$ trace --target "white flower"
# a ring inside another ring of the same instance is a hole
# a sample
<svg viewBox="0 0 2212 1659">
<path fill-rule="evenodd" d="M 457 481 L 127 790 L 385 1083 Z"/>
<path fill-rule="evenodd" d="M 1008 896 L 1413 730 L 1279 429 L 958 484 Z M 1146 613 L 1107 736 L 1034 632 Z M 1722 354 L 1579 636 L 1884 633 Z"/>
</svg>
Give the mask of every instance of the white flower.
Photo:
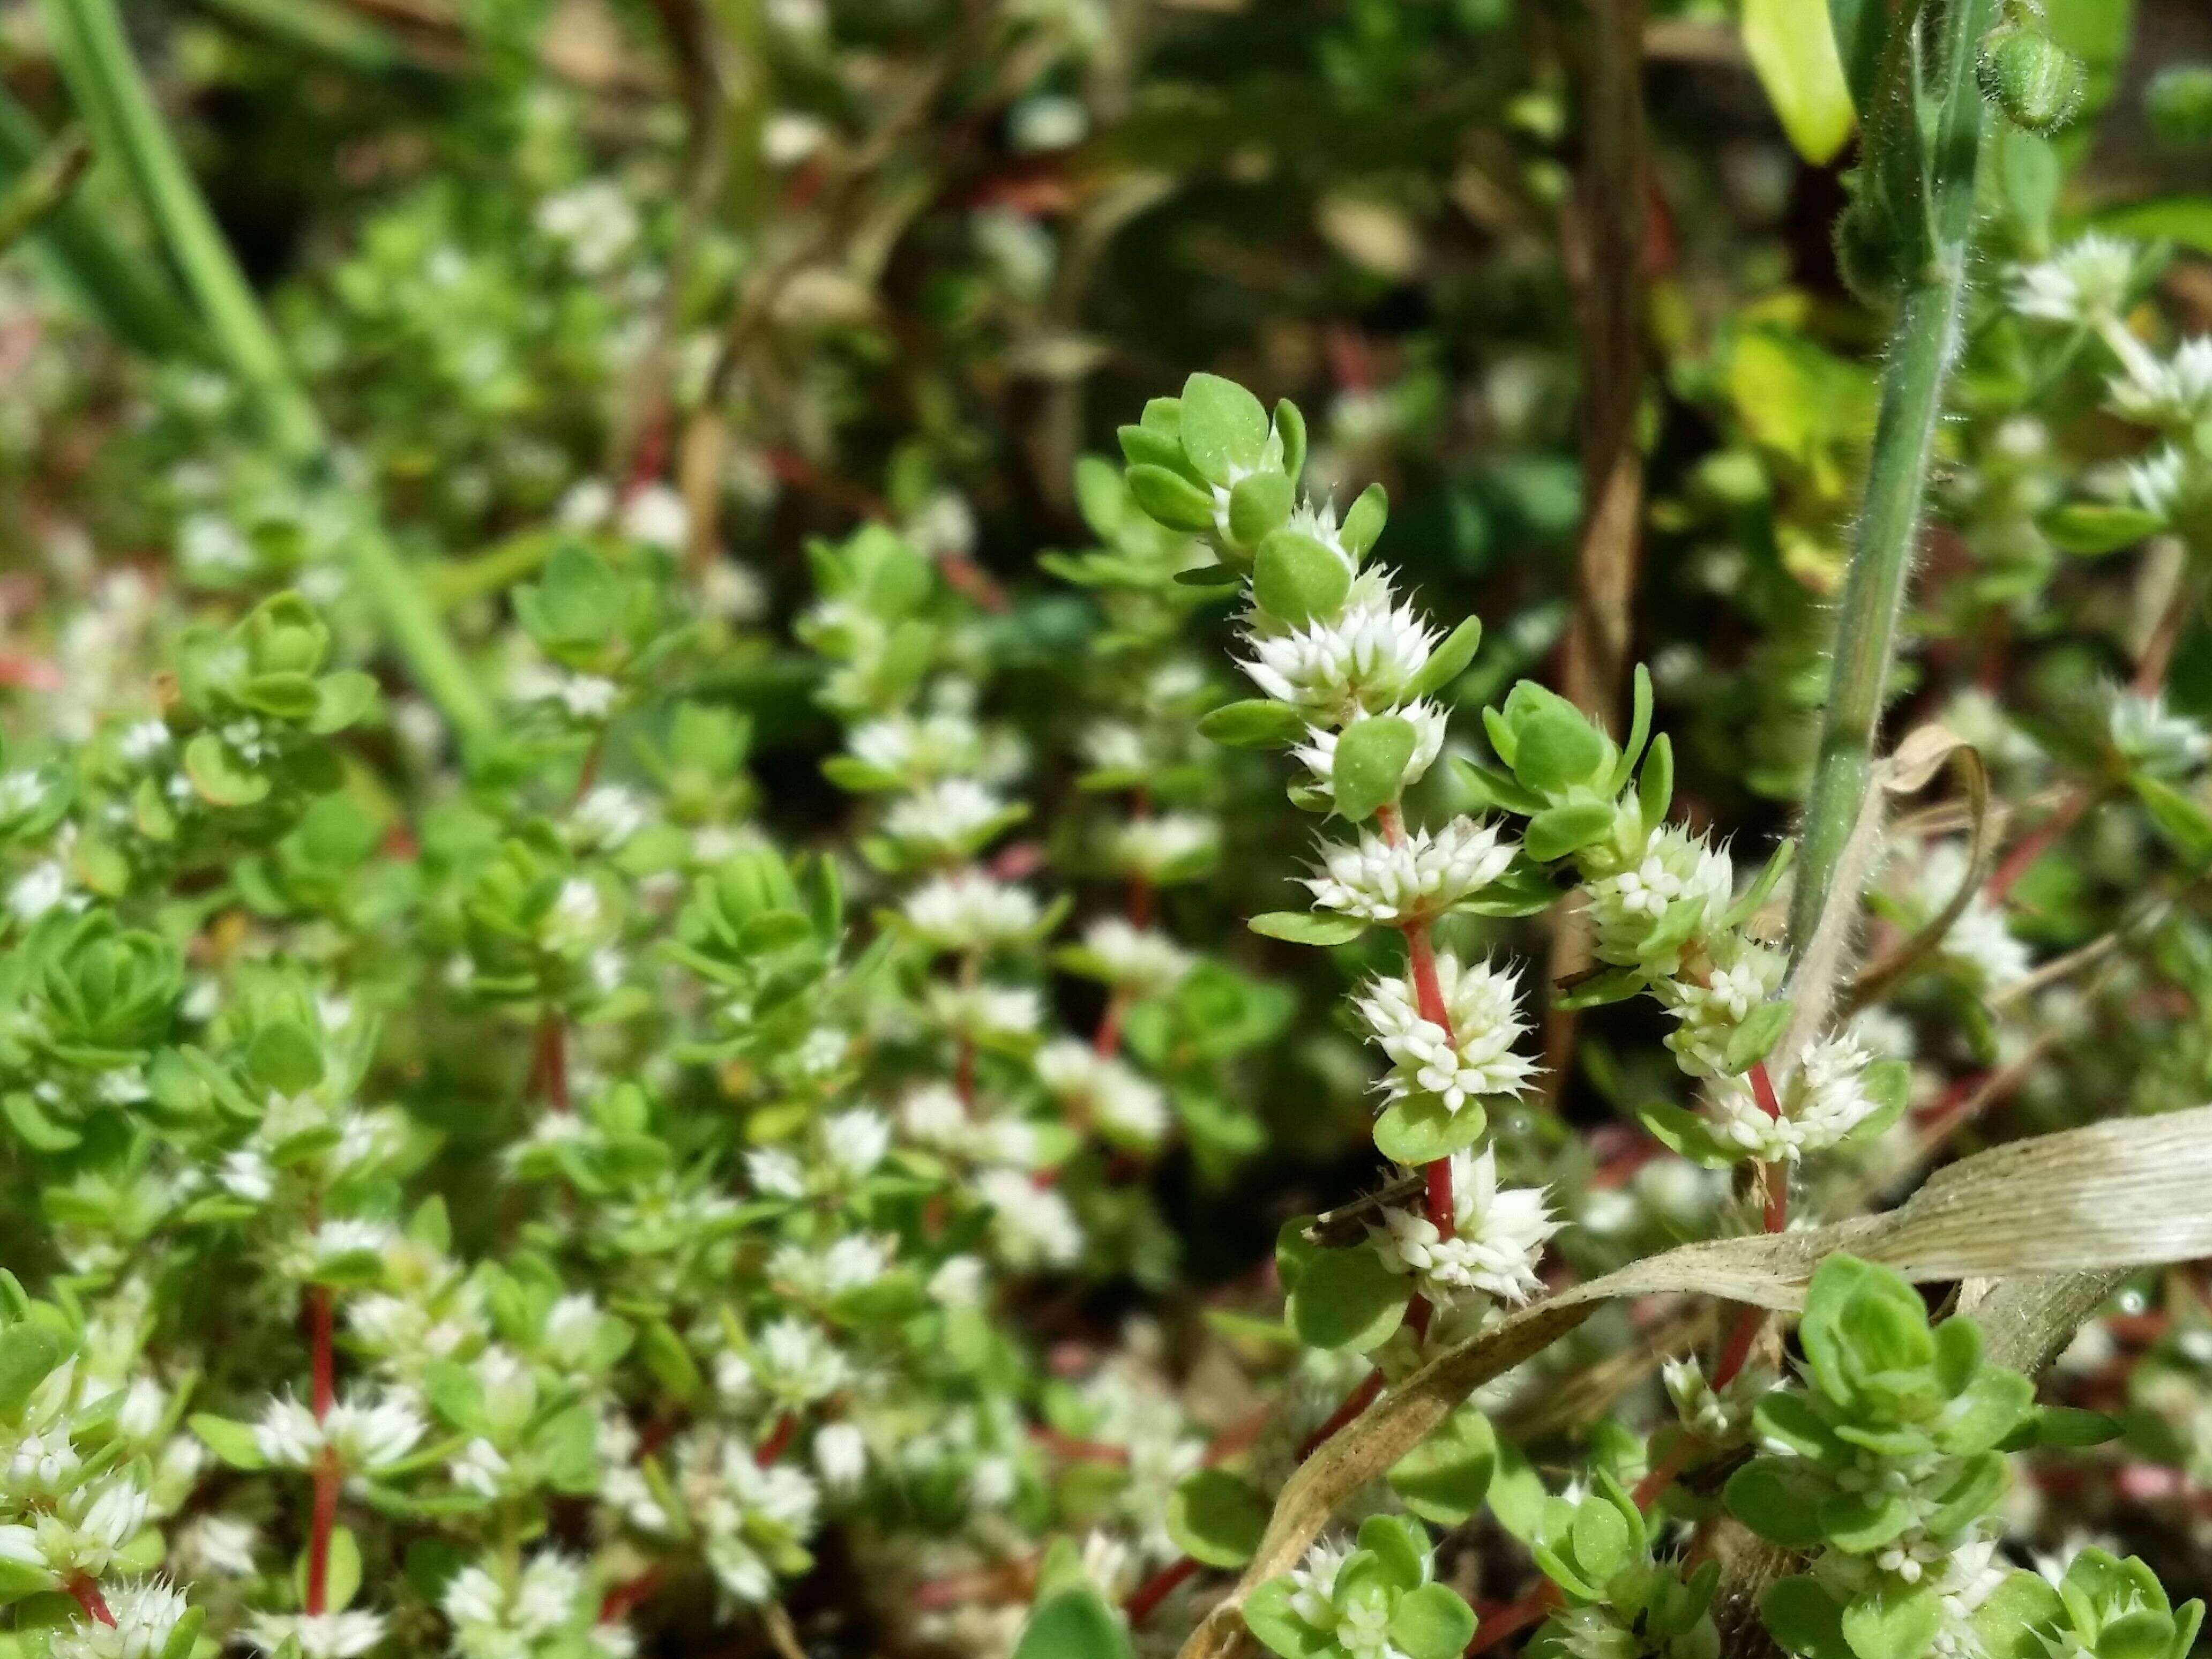
<svg viewBox="0 0 2212 1659">
<path fill-rule="evenodd" d="M 793 1408 L 810 1404 L 844 1387 L 852 1376 L 849 1364 L 819 1328 L 808 1321 L 794 1316 L 776 1320 L 764 1328 L 753 1343 L 752 1373 L 759 1389 L 783 1406 Z"/>
<path fill-rule="evenodd" d="M 803 1198 L 806 1190 L 805 1176 L 798 1158 L 786 1149 L 769 1146 L 745 1153 L 746 1171 L 755 1192 L 762 1196 L 787 1199 Z"/>
<path fill-rule="evenodd" d="M 1693 936 L 1716 926 L 1731 902 L 1734 868 L 1729 855 L 1678 826 L 1668 825 L 1653 833 L 1642 858 L 1632 866 L 1590 884 L 1587 890 L 1589 911 L 1596 929 L 1595 953 L 1601 961 L 1617 965 L 1636 965 L 1641 961 L 1644 943 L 1678 902 L 1699 906 L 1701 914 L 1685 936 Z"/>
<path fill-rule="evenodd" d="M 984 1262 L 974 1255 L 958 1255 L 948 1258 L 931 1277 L 927 1289 L 932 1298 L 946 1307 L 973 1307 L 981 1304 L 986 1273 Z"/>
<path fill-rule="evenodd" d="M 2136 252 L 2130 244 L 2093 232 L 2057 252 L 2050 258 L 2017 271 L 2008 297 L 2013 309 L 2022 316 L 2063 324 L 2091 324 L 2117 315 L 2124 299 L 2136 264 Z"/>
<path fill-rule="evenodd" d="M 1056 1189 L 1038 1187 L 1029 1176 L 1015 1170 L 1001 1168 L 983 1171 L 975 1181 L 977 1194 L 994 1212 L 994 1236 L 1006 1262 L 1018 1269 L 1072 1266 L 1082 1254 L 1082 1231 L 1066 1200 Z"/>
<path fill-rule="evenodd" d="M 973 720 L 959 711 L 939 710 L 921 716 L 895 715 L 871 720 L 853 728 L 848 738 L 848 749 L 854 757 L 882 771 L 916 784 L 945 775 L 978 771 L 985 751 L 982 736 Z"/>
<path fill-rule="evenodd" d="M 1450 953 L 1438 953 L 1433 963 L 1448 1030 L 1424 1017 L 1411 978 L 1382 977 L 1370 983 L 1353 1004 L 1394 1067 L 1381 1086 L 1392 1101 L 1431 1095 L 1454 1113 L 1478 1096 L 1520 1096 L 1538 1067 L 1512 1049 L 1528 1028 L 1515 1009 L 1517 982 L 1511 973 L 1484 963 L 1464 966 Z"/>
<path fill-rule="evenodd" d="M 1542 1289 L 1535 1271 L 1545 1245 L 1562 1224 L 1547 1208 L 1544 1188 L 1498 1188 L 1493 1150 L 1486 1147 L 1479 1154 L 1464 1150 L 1451 1156 L 1455 1235 L 1446 1239 L 1421 1211 L 1386 1207 L 1382 1226 L 1370 1226 L 1370 1237 L 1391 1271 L 1413 1275 L 1431 1301 L 1449 1303 L 1472 1291 L 1516 1306 Z"/>
<path fill-rule="evenodd" d="M 908 1134 L 924 1146 L 951 1151 L 965 1139 L 969 1127 L 969 1112 L 956 1091 L 948 1085 L 927 1084 L 916 1087 L 903 1097 L 899 1106 L 899 1121 Z"/>
<path fill-rule="evenodd" d="M 167 722 L 159 719 L 150 719 L 133 723 L 120 734 L 118 742 L 118 750 L 125 759 L 136 765 L 147 765 L 165 753 L 173 743 L 172 734 Z"/>
<path fill-rule="evenodd" d="M 1696 1358 L 1686 1358 L 1663 1363 L 1661 1371 L 1662 1383 L 1686 1431 L 1713 1447 L 1726 1448 L 1742 1443 L 1750 1433 L 1753 1411 L 1759 1400 L 1778 1381 L 1773 1373 L 1759 1365 L 1746 1365 L 1722 1389 L 1714 1389 Z"/>
<path fill-rule="evenodd" d="M 1142 775 L 1152 763 L 1144 734 L 1128 722 L 1119 720 L 1100 720 L 1087 726 L 1079 738 L 1079 749 L 1088 768 L 1096 770 Z"/>
<path fill-rule="evenodd" d="M 1034 896 L 1024 887 L 995 880 L 980 872 L 967 870 L 934 878 L 911 892 L 902 907 L 907 922 L 924 941 L 941 951 L 981 950 L 1018 942 L 1036 927 L 1042 913 Z"/>
<path fill-rule="evenodd" d="M 33 921 L 61 902 L 69 890 L 68 870 L 59 860 L 47 860 L 34 865 L 9 888 L 8 908 L 23 922 Z"/>
<path fill-rule="evenodd" d="M 249 1613 L 240 1633 L 246 1642 L 272 1657 L 282 1650 L 288 1641 L 296 1641 L 305 1659 L 357 1659 L 380 1644 L 386 1633 L 386 1617 L 360 1609 L 317 1615 Z"/>
<path fill-rule="evenodd" d="M 1424 699 L 1386 711 L 1406 720 L 1414 728 L 1414 747 L 1399 779 L 1400 790 L 1409 788 L 1425 776 L 1442 750 L 1449 718 L 1440 707 Z M 1292 749 L 1292 757 L 1308 768 L 1310 786 L 1319 794 L 1334 801 L 1334 769 L 1340 733 L 1322 726 L 1310 727 L 1306 743 Z M 1347 722 L 1346 731 L 1358 721 Z"/>
<path fill-rule="evenodd" d="M 1415 830 L 1402 834 L 1395 842 L 1371 832 L 1364 832 L 1358 843 L 1325 843 L 1317 876 L 1305 881 L 1317 906 L 1371 921 L 1399 926 L 1439 916 L 1502 877 L 1516 855 L 1512 843 L 1502 841 L 1498 829 L 1461 816 L 1436 830 Z"/>
<path fill-rule="evenodd" d="M 2166 444 L 2138 461 L 2128 464 L 2124 470 L 2130 494 L 2141 507 L 2163 519 L 2171 520 L 2190 483 L 2189 469 L 2183 453 L 2176 445 Z"/>
<path fill-rule="evenodd" d="M 679 491 L 665 483 L 654 483 L 635 491 L 623 506 L 619 523 L 623 534 L 634 540 L 669 551 L 680 551 L 686 545 L 690 516 Z"/>
<path fill-rule="evenodd" d="M 576 720 L 589 721 L 603 720 L 611 713 L 620 690 L 617 682 L 601 676 L 577 673 L 558 678 L 550 695 Z"/>
<path fill-rule="evenodd" d="M 1984 994 L 2025 979 L 2033 965 L 2029 946 L 2012 935 L 2004 913 L 1976 891 L 1969 899 L 1942 939 L 1940 948 L 1943 958 L 1965 972 Z M 1959 841 L 1947 840 L 1929 845 L 1918 872 L 1916 898 L 1922 915 L 1933 919 L 1950 901 L 1969 873 L 1967 853 Z"/>
<path fill-rule="evenodd" d="M 963 987 L 939 981 L 929 987 L 928 1000 L 931 1012 L 951 1034 L 972 1039 L 1023 1036 L 1033 1033 L 1042 1022 L 1044 1011 L 1041 998 L 1033 988 L 990 983 Z"/>
<path fill-rule="evenodd" d="M 1099 1054 L 1090 1044 L 1063 1037 L 1044 1046 L 1033 1060 L 1041 1081 L 1073 1120 L 1147 1146 L 1158 1140 L 1170 1121 L 1168 1103 L 1164 1091 L 1118 1060 Z"/>
<path fill-rule="evenodd" d="M 1119 916 L 1104 916 L 1092 922 L 1085 929 L 1084 945 L 1097 959 L 1109 984 L 1133 997 L 1142 998 L 1161 994 L 1173 988 L 1194 966 L 1194 957 L 1159 931 L 1138 927 Z"/>
<path fill-rule="evenodd" d="M 1869 1057 L 1855 1038 L 1846 1034 L 1832 1036 L 1812 1046 L 1776 1092 L 1782 1115 L 1770 1118 L 1748 1080 L 1739 1078 L 1717 1078 L 1710 1087 L 1706 1104 L 1707 1118 L 1715 1135 L 1760 1161 L 1796 1161 L 1803 1156 L 1831 1149 L 1881 1109 L 1882 1103 L 1867 1092 L 1864 1076 Z"/>
<path fill-rule="evenodd" d="M 471 1438 L 450 1468 L 451 1477 L 456 1486 L 484 1497 L 496 1497 L 510 1471 L 509 1461 L 487 1439 L 480 1436 Z"/>
<path fill-rule="evenodd" d="M 535 227 L 548 238 L 564 245 L 578 272 L 589 277 L 609 273 L 636 240 L 641 229 L 638 213 L 617 185 L 606 179 L 592 179 L 540 201 L 534 216 Z"/>
<path fill-rule="evenodd" d="M 834 1423 L 824 1425 L 815 1433 L 811 1450 L 814 1463 L 824 1486 L 837 1492 L 848 1492 L 857 1487 L 866 1473 L 867 1460 L 866 1443 L 858 1428 L 848 1423 Z"/>
<path fill-rule="evenodd" d="M 1292 1587 L 1289 1609 L 1302 1621 L 1323 1632 L 1333 1631 L 1337 1619 L 1332 1598 L 1334 1579 L 1350 1553 L 1348 1549 L 1324 1540 L 1314 1542 L 1299 1565 L 1286 1575 Z"/>
<path fill-rule="evenodd" d="M 969 777 L 951 777 L 927 785 L 894 803 L 885 815 L 883 826 L 885 835 L 921 852 L 941 857 L 965 856 L 994 830 L 1006 807 L 1004 800 Z"/>
<path fill-rule="evenodd" d="M 890 1123 L 881 1114 L 866 1108 L 851 1108 L 823 1119 L 819 1130 L 825 1158 L 848 1179 L 865 1177 L 879 1165 L 888 1152 L 891 1137 Z"/>
<path fill-rule="evenodd" d="M 878 1281 L 890 1267 L 890 1249 L 882 1240 L 854 1233 L 840 1238 L 824 1250 L 814 1246 L 790 1243 L 779 1247 L 769 1261 L 769 1278 L 793 1287 L 797 1292 L 819 1300 L 833 1297 Z"/>
<path fill-rule="evenodd" d="M 103 1595 L 113 1623 L 88 1620 L 74 1622 L 52 1630 L 48 1645 L 53 1659 L 157 1659 L 187 1610 L 187 1597 L 166 1579 L 145 1578 L 106 1587 Z"/>
<path fill-rule="evenodd" d="M 1213 854 L 1219 843 L 1219 827 L 1214 819 L 1193 813 L 1168 812 L 1127 819 L 1115 829 L 1110 850 L 1117 872 L 1158 883 L 1187 872 L 1188 867 Z"/>
<path fill-rule="evenodd" d="M 1355 577 L 1346 601 L 1336 617 L 1277 633 L 1255 629 L 1245 635 L 1253 655 L 1240 665 L 1267 696 L 1305 710 L 1318 721 L 1340 723 L 1359 714 L 1390 710 L 1401 702 L 1407 686 L 1425 664 L 1437 637 L 1408 605 L 1397 603 L 1385 574 L 1371 566 Z"/>
<path fill-rule="evenodd" d="M 637 792 L 619 784 L 601 784 L 592 789 L 574 808 L 570 818 L 578 839 L 587 846 L 611 851 L 623 845 L 647 822 L 647 805 Z"/>
<path fill-rule="evenodd" d="M 177 1547 L 179 1559 L 191 1566 L 195 1576 L 248 1577 L 256 1571 L 255 1547 L 258 1534 L 252 1522 L 224 1515 L 210 1513 L 199 1516 L 188 1522 L 178 1536 Z"/>
<path fill-rule="evenodd" d="M 2183 343 L 2170 358 L 2163 362 L 2149 357 L 2127 363 L 2127 371 L 2112 380 L 2109 389 L 2114 407 L 2122 416 L 2146 425 L 2186 429 L 2212 416 L 2212 337 L 2198 336 Z"/>
<path fill-rule="evenodd" d="M 2115 750 L 2133 766 L 2158 776 L 2170 778 L 2187 774 L 2202 765 L 2212 749 L 2212 740 L 2195 720 L 2166 711 L 2161 697 L 2124 690 L 2114 692 L 2107 714 L 2108 734 Z"/>
<path fill-rule="evenodd" d="M 425 1432 L 425 1424 L 411 1405 L 396 1394 L 350 1395 L 334 1403 L 320 1423 L 308 1407 L 288 1395 L 270 1400 L 253 1431 L 257 1449 L 272 1466 L 303 1468 L 316 1462 L 326 1445 L 334 1449 L 346 1469 L 372 1472 L 407 1456 Z"/>
<path fill-rule="evenodd" d="M 1662 1001 L 1675 1012 L 1680 1024 L 1664 1039 L 1685 1071 L 1693 1076 L 1716 1076 L 1724 1073 L 1727 1042 L 1751 1011 L 1765 1003 L 1779 987 L 1788 964 L 1780 952 L 1736 936 L 1723 934 L 1720 938 L 1729 959 L 1711 965 L 1703 980 L 1675 978 L 1661 981 L 1655 988 Z"/>
</svg>

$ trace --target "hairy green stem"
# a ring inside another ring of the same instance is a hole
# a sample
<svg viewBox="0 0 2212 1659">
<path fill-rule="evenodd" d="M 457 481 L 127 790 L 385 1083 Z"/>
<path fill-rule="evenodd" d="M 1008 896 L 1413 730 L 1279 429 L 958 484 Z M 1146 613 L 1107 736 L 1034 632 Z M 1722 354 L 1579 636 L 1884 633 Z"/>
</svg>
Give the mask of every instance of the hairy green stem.
<svg viewBox="0 0 2212 1659">
<path fill-rule="evenodd" d="M 59 55 L 85 115 L 106 149 L 122 163 L 201 313 L 216 354 L 247 387 L 266 434 L 277 450 L 305 473 L 329 477 L 328 434 L 179 153 L 128 45 L 114 0 L 45 0 Z M 495 716 L 416 575 L 401 559 L 372 511 L 344 540 L 349 574 L 380 619 L 386 637 L 453 727 L 465 751 L 475 751 L 495 734 Z"/>
<path fill-rule="evenodd" d="M 1919 534 L 1928 472 L 1944 390 L 1957 350 L 1984 105 L 1972 73 L 1975 46 L 1989 24 L 1991 0 L 1952 0 L 1942 14 L 1942 77 L 1938 110 L 1910 234 L 1928 256 L 1907 276 L 1883 374 L 1874 447 L 1838 620 L 1830 686 L 1789 918 L 1793 953 L 1813 937 L 1866 791 L 1897 625 Z M 1869 129 L 1869 144 L 1921 144 L 1918 122 L 1902 121 Z"/>
</svg>

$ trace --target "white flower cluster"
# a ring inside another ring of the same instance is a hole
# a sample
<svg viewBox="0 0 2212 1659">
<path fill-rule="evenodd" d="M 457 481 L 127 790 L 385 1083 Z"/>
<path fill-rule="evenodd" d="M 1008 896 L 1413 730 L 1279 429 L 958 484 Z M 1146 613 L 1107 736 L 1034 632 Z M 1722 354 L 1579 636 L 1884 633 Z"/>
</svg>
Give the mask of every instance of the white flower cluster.
<svg viewBox="0 0 2212 1659">
<path fill-rule="evenodd" d="M 1460 816 L 1435 830 L 1410 829 L 1394 839 L 1364 831 L 1357 843 L 1325 843 L 1317 875 L 1305 882 L 1317 906 L 1368 921 L 1401 927 L 1421 924 L 1447 913 L 1498 879 L 1510 865 L 1517 849 L 1496 827 Z"/>
<path fill-rule="evenodd" d="M 1493 1148 L 1480 1152 L 1463 1151 L 1451 1156 L 1455 1229 L 1448 1237 L 1420 1211 L 1386 1206 L 1379 1225 L 1370 1225 L 1370 1236 L 1387 1267 L 1414 1278 L 1422 1294 L 1440 1309 L 1477 1297 L 1514 1306 L 1524 1303 L 1542 1288 L 1536 1269 L 1545 1246 L 1563 1224 L 1548 1210 L 1542 1188 L 1500 1188 Z"/>
<path fill-rule="evenodd" d="M 1145 1146 L 1157 1144 L 1167 1129 L 1170 1115 L 1165 1092 L 1121 1060 L 1100 1054 L 1092 1046 L 1069 1037 L 1048 1042 L 1033 1059 L 1039 1079 L 1073 1124 L 1091 1126 L 1110 1139 Z"/>
<path fill-rule="evenodd" d="M 1352 1005 L 1393 1066 L 1380 1086 L 1392 1101 L 1416 1096 L 1434 1097 L 1451 1113 L 1483 1097 L 1518 1097 L 1539 1069 L 1514 1048 L 1529 1029 L 1516 1007 L 1519 985 L 1513 974 L 1486 963 L 1463 965 L 1449 951 L 1436 956 L 1433 969 L 1449 1028 L 1423 1016 L 1420 995 L 1411 975 L 1378 977 L 1355 998 Z"/>
<path fill-rule="evenodd" d="M 1870 1058 L 1856 1037 L 1846 1032 L 1809 1046 L 1795 1069 L 1776 1085 L 1779 1116 L 1771 1116 L 1759 1100 L 1753 1084 L 1742 1078 L 1717 1077 L 1708 1087 L 1705 1114 L 1717 1139 L 1760 1162 L 1796 1161 L 1807 1155 L 1829 1150 L 1881 1109 L 1881 1102 L 1867 1091 L 1865 1073 Z"/>
</svg>

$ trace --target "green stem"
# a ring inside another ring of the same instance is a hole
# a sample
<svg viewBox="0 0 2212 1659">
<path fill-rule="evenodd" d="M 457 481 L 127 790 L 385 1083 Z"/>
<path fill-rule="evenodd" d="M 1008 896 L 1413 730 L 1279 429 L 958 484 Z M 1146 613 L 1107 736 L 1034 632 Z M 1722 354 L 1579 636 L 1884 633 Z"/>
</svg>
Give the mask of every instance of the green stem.
<svg viewBox="0 0 2212 1659">
<path fill-rule="evenodd" d="M 204 357 L 206 349 L 199 325 L 161 272 L 117 240 L 94 212 L 73 198 L 58 202 L 31 234 L 59 270 L 56 275 L 113 335 L 143 354 L 158 357 Z M 3 88 L 0 88 L 0 182 L 13 184 L 46 151 L 49 141 L 35 118 Z"/>
<path fill-rule="evenodd" d="M 1957 351 L 1984 105 L 1972 70 L 1977 43 L 1988 26 L 1991 0 L 1953 0 L 1944 11 L 1940 110 L 1925 166 L 1924 232 L 1929 256 L 1905 284 L 1881 378 L 1878 418 L 1864 498 L 1855 531 L 1837 626 L 1831 683 L 1793 893 L 1789 929 L 1793 951 L 1802 951 L 1813 935 L 1863 800 L 1901 606 L 1917 542 L 1931 454 L 1946 384 Z M 1917 122 L 1891 128 L 1891 142 L 1918 142 Z"/>
<path fill-rule="evenodd" d="M 203 315 L 216 351 L 250 391 L 266 432 L 280 453 L 306 474 L 327 476 L 331 466 L 326 431 L 177 149 L 124 35 L 114 0 L 45 0 L 60 57 L 88 119 L 124 165 Z M 345 541 L 350 574 L 382 622 L 386 635 L 453 727 L 465 754 L 477 751 L 496 734 L 495 715 L 412 569 L 402 561 L 372 512 Z"/>
</svg>

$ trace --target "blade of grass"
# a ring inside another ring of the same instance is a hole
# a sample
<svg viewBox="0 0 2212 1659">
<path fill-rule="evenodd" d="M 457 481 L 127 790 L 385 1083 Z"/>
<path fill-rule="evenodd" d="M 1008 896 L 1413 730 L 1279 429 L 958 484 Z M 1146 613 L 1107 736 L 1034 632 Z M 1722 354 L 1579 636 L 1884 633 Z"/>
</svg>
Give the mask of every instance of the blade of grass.
<svg viewBox="0 0 2212 1659">
<path fill-rule="evenodd" d="M 82 203 L 71 198 L 57 203 L 30 234 L 57 276 L 107 330 L 143 354 L 162 358 L 205 356 L 204 340 L 195 319 L 163 273 L 115 239 L 106 226 Z M 0 86 L 0 184 L 13 185 L 46 154 L 51 142 L 35 118 L 3 88 Z"/>
<path fill-rule="evenodd" d="M 325 429 L 177 148 L 125 39 L 114 0 L 45 0 L 60 58 L 81 106 L 103 143 L 115 149 L 201 312 L 217 353 L 250 391 L 270 441 L 310 479 L 330 485 L 333 471 Z M 496 734 L 492 708 L 447 633 L 420 579 L 399 557 L 369 504 L 366 503 L 346 546 L 350 574 L 381 620 L 386 637 L 456 731 L 465 753 L 476 753 Z"/>
</svg>

